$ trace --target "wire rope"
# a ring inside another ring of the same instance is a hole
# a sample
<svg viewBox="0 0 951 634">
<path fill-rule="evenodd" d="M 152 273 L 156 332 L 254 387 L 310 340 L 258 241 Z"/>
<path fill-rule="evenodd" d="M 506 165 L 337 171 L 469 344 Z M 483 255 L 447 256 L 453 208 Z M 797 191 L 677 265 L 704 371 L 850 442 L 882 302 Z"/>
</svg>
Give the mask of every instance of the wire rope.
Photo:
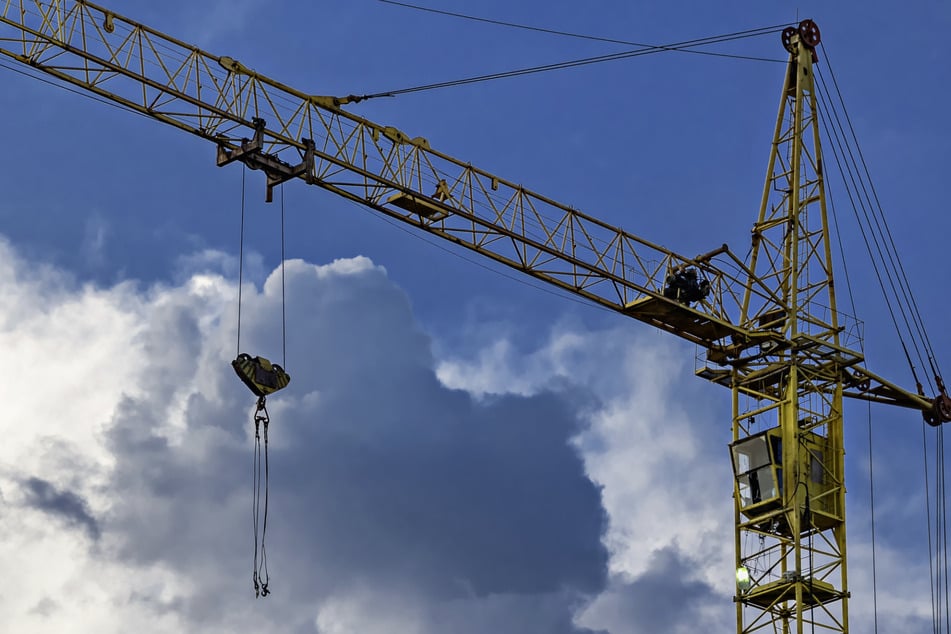
<svg viewBox="0 0 951 634">
<path fill-rule="evenodd" d="M 255 436 L 252 454 L 252 507 L 253 553 L 252 579 L 256 597 L 260 590 L 258 579 L 259 559 L 259 536 L 260 514 L 261 462 L 261 452 L 259 422 L 255 419 Z"/>
<path fill-rule="evenodd" d="M 0 67 L 13 72 L 30 78 L 52 86 L 60 88 L 80 96 L 114 108 L 139 115 L 147 119 L 154 120 L 154 118 L 144 113 L 119 103 L 114 102 L 80 90 L 61 82 L 55 81 L 41 75 L 31 73 L 19 68 L 0 62 Z"/>
<path fill-rule="evenodd" d="M 377 0 L 382 3 L 441 15 L 517 29 L 584 40 L 643 47 L 654 48 L 654 45 L 631 41 L 583 34 L 516 23 L 494 19 L 486 18 L 391 0 Z M 720 57 L 777 63 L 785 63 L 786 60 L 779 59 L 721 53 L 706 51 L 697 51 L 686 49 L 669 49 L 683 52 Z"/>
<path fill-rule="evenodd" d="M 944 616 L 941 600 L 943 581 L 941 573 L 942 533 L 942 519 L 943 511 L 941 501 L 944 497 L 943 484 L 940 476 L 943 457 L 941 447 L 941 439 L 942 433 L 939 428 L 937 435 L 937 442 L 935 446 L 935 533 L 936 541 L 935 546 L 936 574 L 935 583 L 937 598 L 936 606 L 937 610 L 937 616 L 936 627 L 939 632 L 942 628 L 942 624 Z"/>
<path fill-rule="evenodd" d="M 239 269 L 238 292 L 237 319 L 236 358 L 240 355 L 242 294 L 243 288 L 243 256 L 245 225 L 246 174 L 247 167 L 242 164 L 241 190 L 240 233 L 239 231 Z"/>
<path fill-rule="evenodd" d="M 254 418 L 255 432 L 252 469 L 253 481 L 252 509 L 253 519 L 254 554 L 252 579 L 255 597 L 265 597 L 270 594 L 266 547 L 266 537 L 269 497 L 269 474 L 268 441 L 269 416 L 266 407 L 265 397 L 261 396 L 257 402 Z M 264 492 L 263 514 L 261 507 L 261 495 L 262 481 Z M 263 433 L 263 481 L 262 478 L 262 454 L 261 439 Z"/>
<path fill-rule="evenodd" d="M 616 40 L 528 26 L 453 13 L 406 3 L 390 2 L 390 4 L 485 22 L 499 24 L 510 27 L 546 32 L 559 35 L 632 45 L 642 47 L 640 50 L 617 54 L 617 59 L 667 50 L 741 59 L 752 59 L 757 61 L 782 62 L 783 60 L 736 55 L 706 51 L 692 51 L 686 46 L 697 46 L 775 32 L 787 25 L 742 31 L 726 36 L 717 36 L 676 44 L 655 46 L 621 40 Z M 365 99 L 428 90 L 451 85 L 460 85 L 473 82 L 559 69 L 614 59 L 616 55 L 608 55 L 602 61 L 597 58 L 578 60 L 528 69 L 523 69 L 474 78 L 470 78 L 414 88 L 362 96 L 360 99 Z M 150 34 L 149 43 L 155 53 L 160 49 L 166 52 L 167 56 L 183 64 L 188 61 L 188 56 L 178 49 L 165 43 L 165 36 L 160 33 Z M 271 102 L 276 106 L 280 101 L 292 111 L 298 108 L 300 104 L 280 92 L 270 95 Z M 153 59 L 135 55 L 133 50 L 133 59 L 137 59 L 143 64 L 167 72 L 166 68 Z M 215 72 L 211 66 L 203 69 L 222 82 L 228 73 Z M 130 34 L 135 30 L 134 26 L 120 23 L 119 28 Z M 147 114 L 131 109 L 138 114 L 148 117 Z M 125 109 L 126 107 L 112 103 L 111 105 Z M 43 16 L 34 13 L 38 18 Z"/>
<path fill-rule="evenodd" d="M 399 95 L 470 84 L 506 78 L 515 77 L 631 58 L 666 51 L 678 50 L 690 47 L 703 46 L 776 33 L 782 31 L 788 24 L 779 25 L 684 41 L 666 45 L 646 47 L 615 53 L 506 71 L 475 76 L 362 95 L 359 99 L 364 100 L 382 97 L 393 97 Z"/>
<path fill-rule="evenodd" d="M 929 582 L 931 593 L 933 628 L 933 632 L 937 633 L 937 619 L 936 574 L 934 568 L 935 561 L 931 554 L 936 550 L 933 542 L 932 527 L 930 484 L 930 474 L 928 458 L 928 446 L 925 420 L 921 422 L 922 434 L 923 470 L 924 477 L 926 509 L 926 518 L 928 550 Z"/>
<path fill-rule="evenodd" d="M 843 176 L 846 192 L 868 253 L 874 264 L 876 264 L 875 251 L 870 240 L 869 232 L 861 221 L 853 189 L 848 186 L 848 182 L 845 178 L 847 173 L 851 177 L 851 172 L 846 170 L 843 164 L 845 157 L 842 147 L 843 142 L 839 137 L 838 131 L 833 127 L 831 135 L 828 131 L 829 127 L 824 123 L 830 117 L 820 117 L 829 137 L 835 142 L 830 145 L 836 166 Z M 873 271 L 882 289 L 887 311 L 897 332 L 901 335 L 901 330 L 891 298 L 888 294 L 879 266 L 875 265 Z M 903 350 L 916 382 L 918 382 L 917 373 L 906 344 L 904 338 L 899 335 L 899 342 Z M 853 188 L 857 185 L 853 181 Z M 820 105 L 820 114 L 823 109 Z"/>
<path fill-rule="evenodd" d="M 871 401 L 867 401 L 867 426 L 869 461 L 869 480 L 870 520 L 872 560 L 872 584 L 873 616 L 874 632 L 878 634 L 878 606 L 877 583 L 877 555 L 875 502 L 874 479 L 874 470 L 872 412 Z"/>
<path fill-rule="evenodd" d="M 871 177 L 869 166 L 858 142 L 854 127 L 830 61 L 828 65 L 829 83 L 825 81 L 825 73 L 819 70 L 817 85 L 826 98 L 824 106 L 830 115 L 822 118 L 827 134 L 833 141 L 831 147 L 883 295 L 891 318 L 918 389 L 922 388 L 912 356 L 912 349 L 919 368 L 930 370 L 939 390 L 944 390 L 932 345 L 906 272 L 880 199 Z M 943 427 L 939 427 L 935 439 L 933 472 L 935 487 L 931 488 L 932 472 L 928 464 L 929 446 L 926 422 L 922 421 L 922 442 L 925 504 L 928 550 L 929 584 L 931 593 L 933 632 L 951 632 L 951 575 L 949 571 L 949 542 L 946 455 Z M 872 516 L 872 554 L 875 624 L 877 632 L 877 583 L 874 502 L 874 490 L 871 455 L 872 434 L 869 426 L 870 459 L 870 504 Z M 934 390 L 930 376 L 926 376 L 927 384 Z M 932 502 L 936 509 L 932 516 Z"/>
<path fill-rule="evenodd" d="M 905 271 L 901 258 L 897 257 L 897 248 L 895 244 L 893 235 L 885 217 L 877 191 L 871 178 L 868 166 L 860 146 L 856 142 L 855 147 L 871 191 L 874 202 L 873 210 L 878 209 L 881 223 L 884 228 L 883 237 L 887 238 L 891 251 L 895 254 L 894 263 L 900 275 L 898 279 L 904 295 L 914 316 L 914 320 L 928 352 L 933 372 L 937 375 L 940 374 L 935 363 L 935 356 L 914 294 L 910 290 L 907 273 Z M 828 63 L 830 76 L 852 136 L 856 137 L 853 124 L 846 108 L 827 51 L 824 47 L 823 51 Z"/>
<path fill-rule="evenodd" d="M 939 426 L 936 434 L 935 455 L 935 504 L 936 508 L 935 521 L 936 542 L 935 547 L 935 558 L 938 568 L 936 572 L 935 585 L 937 597 L 936 606 L 937 619 L 936 624 L 937 631 L 941 632 L 943 623 L 945 629 L 951 627 L 947 606 L 948 584 L 947 561 L 947 525 L 946 484 L 944 428 Z M 944 603 L 941 602 L 944 595 Z"/>
<path fill-rule="evenodd" d="M 282 182 L 281 187 L 281 300 L 282 322 L 282 363 L 285 369 L 287 368 L 286 349 L 286 295 L 285 272 L 285 193 L 284 185 Z"/>
<path fill-rule="evenodd" d="M 946 458 L 944 425 L 938 428 L 938 444 L 941 459 L 938 463 L 938 481 L 941 486 L 941 511 L 940 515 L 941 529 L 941 546 L 942 558 L 941 562 L 944 570 L 944 611 L 945 631 L 951 632 L 951 586 L 948 581 L 948 498 L 947 479 L 945 466 L 947 462 Z"/>
<path fill-rule="evenodd" d="M 876 231 L 873 235 L 879 257 L 885 268 L 894 297 L 899 301 L 899 308 L 909 334 L 915 342 L 917 355 L 922 366 L 928 365 L 935 377 L 941 375 L 935 363 L 935 355 L 926 330 L 914 295 L 910 289 L 910 284 L 901 259 L 898 255 L 893 235 L 888 224 L 879 198 L 870 175 L 868 165 L 857 141 L 857 137 L 832 68 L 829 63 L 831 79 L 849 132 L 846 136 L 845 126 L 838 118 L 838 108 L 833 108 L 836 123 L 841 131 L 843 138 L 851 137 L 852 143 L 845 142 L 855 171 L 850 171 L 851 178 L 860 182 L 863 195 L 861 199 L 863 211 L 870 226 L 874 225 Z M 823 88 L 826 92 L 831 93 L 826 84 L 822 71 L 818 75 Z M 924 355 L 916 347 L 920 340 Z"/>
<path fill-rule="evenodd" d="M 842 239 L 842 232 L 839 225 L 838 214 L 834 202 L 834 197 L 832 194 L 829 181 L 824 181 L 825 190 L 827 195 L 827 200 L 830 208 L 836 240 L 839 252 L 839 260 L 842 264 L 849 301 L 850 313 L 854 318 L 858 314 L 855 299 L 850 273 L 848 267 L 844 246 Z M 864 355 L 864 340 L 860 337 L 858 339 L 860 350 Z"/>
<path fill-rule="evenodd" d="M 920 381 L 905 340 L 892 298 L 901 300 L 892 273 L 896 268 L 888 266 L 882 251 L 882 246 L 870 217 L 868 209 L 858 191 L 865 189 L 860 176 L 852 167 L 854 163 L 854 154 L 850 149 L 849 142 L 842 127 L 834 103 L 828 103 L 824 109 L 832 116 L 820 116 L 822 124 L 833 143 L 830 145 L 836 165 L 842 177 L 850 203 L 868 253 L 873 265 L 873 270 L 881 288 L 888 311 L 916 383 L 920 385 Z M 904 331 L 911 335 L 911 343 L 920 362 L 923 358 L 903 304 L 898 301 L 897 309 L 905 326 Z M 853 158 L 853 163 L 848 163 L 849 158 Z M 820 114 L 824 110 L 820 103 Z M 861 222 L 863 215 L 867 223 Z M 890 286 L 892 295 L 887 292 Z M 879 268 L 879 261 L 883 266 Z"/>
</svg>

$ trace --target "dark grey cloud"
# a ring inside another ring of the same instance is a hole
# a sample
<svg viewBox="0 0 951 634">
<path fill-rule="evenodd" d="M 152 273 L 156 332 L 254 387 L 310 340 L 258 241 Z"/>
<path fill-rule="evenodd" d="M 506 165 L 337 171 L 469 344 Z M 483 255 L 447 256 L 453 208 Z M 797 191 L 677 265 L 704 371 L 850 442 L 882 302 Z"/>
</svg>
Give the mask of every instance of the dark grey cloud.
<svg viewBox="0 0 951 634">
<path fill-rule="evenodd" d="M 44 597 L 39 601 L 30 609 L 30 613 L 44 617 L 48 617 L 54 614 L 58 609 L 58 603 L 49 597 Z"/>
<path fill-rule="evenodd" d="M 71 526 L 83 529 L 92 540 L 98 540 L 101 533 L 99 522 L 90 512 L 88 504 L 83 497 L 72 491 L 59 489 L 51 483 L 39 477 L 30 477 L 20 483 L 25 496 L 25 505 L 53 516 Z"/>
<path fill-rule="evenodd" d="M 436 378 L 428 338 L 418 330 L 407 298 L 377 269 L 317 274 L 313 267 L 297 263 L 287 271 L 290 388 L 269 398 L 271 488 L 267 547 L 272 578 L 269 605 L 309 607 L 282 621 L 286 630 L 313 631 L 313 616 L 322 599 L 356 587 L 390 588 L 424 597 L 433 606 L 508 596 L 507 619 L 532 618 L 551 625 L 547 632 L 577 632 L 571 618 L 579 604 L 605 587 L 607 555 L 601 539 L 607 525 L 599 490 L 588 478 L 570 439 L 581 430 L 574 397 L 589 403 L 591 395 L 566 393 L 476 401 L 465 392 L 444 388 Z M 143 342 L 167 359 L 156 368 L 156 392 L 125 398 L 113 418 L 107 437 L 116 461 L 112 483 L 116 499 L 105 526 L 120 540 L 119 557 L 133 564 L 166 564 L 197 584 L 196 594 L 181 608 L 194 620 L 213 620 L 249 597 L 251 560 L 251 448 L 248 439 L 253 398 L 233 375 L 225 354 L 205 368 L 198 326 L 202 307 L 183 303 L 165 305 L 160 328 L 143 332 Z M 256 355 L 279 349 L 280 306 L 273 295 L 248 299 L 242 325 L 245 349 Z M 198 388 L 183 404 L 161 398 L 174 382 L 195 382 Z M 461 611 L 432 609 L 427 617 L 439 631 L 462 631 L 445 621 Z M 185 427 L 168 436 L 168 419 L 183 406 Z M 180 369 L 172 380 L 167 370 Z"/>
<path fill-rule="evenodd" d="M 707 583 L 698 578 L 699 565 L 672 546 L 653 553 L 649 567 L 644 573 L 632 580 L 612 579 L 610 588 L 601 595 L 591 607 L 584 620 L 588 624 L 607 629 L 613 634 L 651 634 L 658 632 L 677 634 L 697 631 L 697 623 L 705 623 L 704 631 L 726 631 L 734 613 L 728 599 Z"/>
<path fill-rule="evenodd" d="M 510 633 L 517 634 L 608 634 L 607 630 L 593 630 L 577 626 L 573 618 L 574 612 L 583 606 L 568 593 L 554 593 L 543 595 L 497 595 L 482 601 L 464 606 L 452 603 L 437 607 L 429 620 L 429 631 L 462 634 Z"/>
</svg>

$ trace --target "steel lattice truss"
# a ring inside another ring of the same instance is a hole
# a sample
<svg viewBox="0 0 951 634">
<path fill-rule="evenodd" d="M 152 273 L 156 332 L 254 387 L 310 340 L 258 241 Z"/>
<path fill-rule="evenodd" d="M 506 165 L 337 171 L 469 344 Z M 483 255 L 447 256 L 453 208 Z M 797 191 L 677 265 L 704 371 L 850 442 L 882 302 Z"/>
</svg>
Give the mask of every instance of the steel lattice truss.
<svg viewBox="0 0 951 634">
<path fill-rule="evenodd" d="M 663 280 L 673 267 L 700 264 L 714 291 L 697 309 L 698 314 L 714 320 L 738 335 L 738 289 L 750 284 L 744 272 L 727 274 L 710 263 L 685 257 L 513 183 L 432 149 L 426 140 L 365 120 L 340 108 L 349 100 L 306 94 L 249 70 L 233 58 L 215 56 L 83 0 L 20 1 L 0 3 L 0 53 L 138 112 L 213 141 L 228 152 L 240 152 L 243 139 L 261 136 L 254 158 L 246 161 L 267 171 L 275 184 L 294 176 L 378 210 L 619 312 L 643 297 L 662 297 Z M 769 296 L 769 290 L 755 281 L 755 294 Z M 713 343 L 680 331 L 685 338 L 708 345 Z"/>
<path fill-rule="evenodd" d="M 84 0 L 0 0 L 0 54 L 119 105 L 212 141 L 219 147 L 219 165 L 238 159 L 267 173 L 269 188 L 291 178 L 299 178 L 457 244 L 551 284 L 732 358 L 765 340 L 787 346 L 784 335 L 761 327 L 743 307 L 783 305 L 781 263 L 774 273 L 755 274 L 725 246 L 702 256 L 686 257 L 432 148 L 426 140 L 354 115 L 341 107 L 357 98 L 310 95 L 252 71 L 234 59 L 214 55 Z M 856 366 L 857 387 L 850 395 L 922 409 L 931 404 Z M 672 270 L 694 267 L 709 281 L 711 292 L 703 301 L 688 305 L 663 297 L 664 283 Z"/>
<path fill-rule="evenodd" d="M 0 55 L 123 107 L 214 142 L 219 166 L 238 161 L 266 173 L 268 197 L 273 187 L 291 179 L 300 179 L 409 224 L 574 294 L 700 345 L 704 355 L 698 375 L 727 387 L 733 394 L 733 443 L 769 438 L 780 461 L 770 465 L 783 492 L 760 512 L 740 507 L 740 483 L 736 489 L 736 564 L 752 571 L 752 587 L 737 597 L 738 632 L 789 631 L 790 624 L 847 632 L 842 396 L 847 396 L 918 409 L 939 422 L 951 418 L 951 399 L 932 401 L 894 385 L 863 368 L 857 327 L 836 312 L 811 59 L 819 32 L 810 20 L 783 36 L 791 55 L 749 264 L 739 259 L 725 246 L 688 258 L 434 149 L 426 140 L 354 115 L 342 108 L 360 98 L 310 95 L 259 74 L 232 58 L 215 56 L 84 0 L 0 0 Z M 693 300 L 669 293 L 672 276 L 686 272 L 697 275 L 708 287 Z"/>
</svg>

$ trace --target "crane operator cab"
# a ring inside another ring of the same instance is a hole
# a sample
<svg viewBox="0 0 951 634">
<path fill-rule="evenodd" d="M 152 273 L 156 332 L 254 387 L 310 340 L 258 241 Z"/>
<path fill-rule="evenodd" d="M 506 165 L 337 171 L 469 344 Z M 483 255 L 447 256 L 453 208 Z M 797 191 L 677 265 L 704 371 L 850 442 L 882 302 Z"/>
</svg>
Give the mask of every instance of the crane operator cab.
<svg viewBox="0 0 951 634">
<path fill-rule="evenodd" d="M 735 479 L 735 492 L 740 512 L 752 524 L 765 531 L 789 535 L 789 519 L 785 515 L 782 436 L 779 426 L 734 442 L 730 445 Z M 841 520 L 841 509 L 837 508 L 836 484 L 830 476 L 833 472 L 829 463 L 834 457 L 829 438 L 812 432 L 800 434 L 796 468 L 805 475 L 804 488 L 805 498 L 802 511 L 801 531 L 806 532 L 814 528 L 824 529 Z"/>
</svg>

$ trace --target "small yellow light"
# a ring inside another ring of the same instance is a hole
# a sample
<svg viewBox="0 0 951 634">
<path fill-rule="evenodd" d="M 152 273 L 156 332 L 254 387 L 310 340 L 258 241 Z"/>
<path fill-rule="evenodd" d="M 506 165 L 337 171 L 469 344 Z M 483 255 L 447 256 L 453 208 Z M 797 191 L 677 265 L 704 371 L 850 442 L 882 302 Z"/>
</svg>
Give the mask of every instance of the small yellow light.
<svg viewBox="0 0 951 634">
<path fill-rule="evenodd" d="M 751 583 L 749 571 L 745 566 L 739 566 L 736 571 L 736 580 L 738 589 L 742 592 L 746 592 L 750 587 Z"/>
</svg>

